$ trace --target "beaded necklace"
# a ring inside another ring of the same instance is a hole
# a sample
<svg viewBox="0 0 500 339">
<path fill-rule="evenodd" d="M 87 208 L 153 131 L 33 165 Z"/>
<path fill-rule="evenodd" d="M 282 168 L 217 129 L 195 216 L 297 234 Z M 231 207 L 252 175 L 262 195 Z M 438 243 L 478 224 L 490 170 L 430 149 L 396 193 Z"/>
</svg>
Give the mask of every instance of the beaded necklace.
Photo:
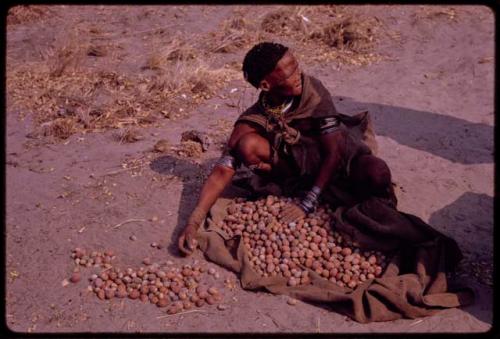
<svg viewBox="0 0 500 339">
<path fill-rule="evenodd" d="M 293 103 L 294 99 L 295 98 L 291 97 L 286 100 L 281 104 L 273 107 L 269 104 L 267 95 L 265 92 L 262 96 L 261 101 L 261 105 L 267 115 L 273 118 L 278 121 L 281 121 L 286 113 L 291 107 Z"/>
</svg>

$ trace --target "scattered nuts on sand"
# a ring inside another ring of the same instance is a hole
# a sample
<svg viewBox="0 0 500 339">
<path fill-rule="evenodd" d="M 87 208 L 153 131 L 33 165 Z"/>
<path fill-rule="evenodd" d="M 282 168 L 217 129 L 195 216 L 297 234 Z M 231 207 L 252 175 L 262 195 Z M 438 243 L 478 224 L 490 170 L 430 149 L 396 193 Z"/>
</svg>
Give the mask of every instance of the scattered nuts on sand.
<svg viewBox="0 0 500 339">
<path fill-rule="evenodd" d="M 127 298 L 153 304 L 161 308 L 166 308 L 166 313 L 173 314 L 196 307 L 201 307 L 207 304 L 212 305 L 220 303 L 223 299 L 223 293 L 214 285 L 204 285 L 203 276 L 207 277 L 208 273 L 204 266 L 196 260 L 194 264 L 185 264 L 180 267 L 169 261 L 162 265 L 152 262 L 151 257 L 143 258 L 143 265 L 136 269 L 129 267 L 123 270 L 110 264 L 98 273 L 92 274 L 89 278 L 91 283 L 88 287 L 100 300 L 109 300 L 115 298 Z M 98 258 L 105 255 L 114 258 L 114 254 L 108 250 L 103 253 L 94 251 L 88 258 Z M 80 279 L 79 268 L 69 280 L 65 279 L 62 286 L 67 286 L 70 280 L 75 282 Z M 83 259 L 87 254 L 80 248 L 79 251 L 72 250 L 75 257 L 80 255 Z M 214 275 L 218 274 L 215 269 L 211 268 L 210 272 Z"/>
</svg>

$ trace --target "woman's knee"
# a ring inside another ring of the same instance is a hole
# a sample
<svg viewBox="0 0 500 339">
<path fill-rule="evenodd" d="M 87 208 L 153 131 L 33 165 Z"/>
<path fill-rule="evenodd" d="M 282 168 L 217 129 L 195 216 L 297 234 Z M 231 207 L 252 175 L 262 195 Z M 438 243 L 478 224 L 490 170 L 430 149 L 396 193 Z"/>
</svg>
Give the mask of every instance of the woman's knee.
<svg viewBox="0 0 500 339">
<path fill-rule="evenodd" d="M 257 133 L 250 133 L 243 136 L 238 142 L 236 148 L 236 152 L 240 157 L 242 161 L 245 165 L 255 165 L 259 163 L 264 160 L 269 160 L 270 156 L 270 145 L 268 141 Z"/>
<path fill-rule="evenodd" d="M 385 192 L 387 188 L 392 184 L 392 178 L 390 169 L 385 161 L 372 155 L 362 155 L 354 162 L 352 170 L 354 181 L 361 184 L 366 188 L 374 192 Z"/>
</svg>

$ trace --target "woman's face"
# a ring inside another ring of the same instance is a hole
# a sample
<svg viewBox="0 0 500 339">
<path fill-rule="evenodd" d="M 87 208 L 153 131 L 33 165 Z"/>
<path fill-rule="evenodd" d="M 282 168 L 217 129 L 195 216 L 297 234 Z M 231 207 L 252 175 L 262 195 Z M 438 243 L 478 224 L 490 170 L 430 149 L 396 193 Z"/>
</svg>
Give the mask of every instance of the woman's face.
<svg viewBox="0 0 500 339">
<path fill-rule="evenodd" d="M 261 89 L 269 91 L 270 94 L 274 94 L 282 96 L 300 96 L 302 93 L 302 86 L 301 71 L 297 60 L 291 52 L 287 51 L 277 64 L 274 70 L 264 78 L 263 82 L 267 82 L 267 84 L 261 84 Z"/>
</svg>

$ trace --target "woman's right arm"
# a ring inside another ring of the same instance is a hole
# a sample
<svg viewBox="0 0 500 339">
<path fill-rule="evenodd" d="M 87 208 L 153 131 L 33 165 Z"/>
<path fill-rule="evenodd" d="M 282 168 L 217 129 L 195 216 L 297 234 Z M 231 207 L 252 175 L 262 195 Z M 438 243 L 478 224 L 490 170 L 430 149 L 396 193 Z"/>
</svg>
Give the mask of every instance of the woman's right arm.
<svg viewBox="0 0 500 339">
<path fill-rule="evenodd" d="M 195 238 L 198 229 L 205 218 L 208 212 L 225 188 L 231 181 L 235 173 L 235 170 L 229 167 L 217 165 L 213 169 L 203 186 L 196 206 L 188 220 L 186 227 L 178 240 L 178 245 L 181 252 L 186 255 L 190 255 L 196 249 L 197 245 Z"/>
<path fill-rule="evenodd" d="M 186 255 L 190 255 L 196 249 L 197 245 L 195 238 L 198 229 L 205 218 L 208 212 L 226 187 L 231 181 L 236 171 L 236 169 L 234 165 L 227 166 L 223 164 L 217 164 L 213 169 L 203 186 L 196 207 L 189 218 L 185 229 L 179 238 L 178 243 L 180 251 Z M 245 134 L 257 132 L 257 128 L 247 123 L 244 122 L 236 124 L 228 141 L 228 149 L 237 150 L 237 146 L 239 141 Z"/>
</svg>

